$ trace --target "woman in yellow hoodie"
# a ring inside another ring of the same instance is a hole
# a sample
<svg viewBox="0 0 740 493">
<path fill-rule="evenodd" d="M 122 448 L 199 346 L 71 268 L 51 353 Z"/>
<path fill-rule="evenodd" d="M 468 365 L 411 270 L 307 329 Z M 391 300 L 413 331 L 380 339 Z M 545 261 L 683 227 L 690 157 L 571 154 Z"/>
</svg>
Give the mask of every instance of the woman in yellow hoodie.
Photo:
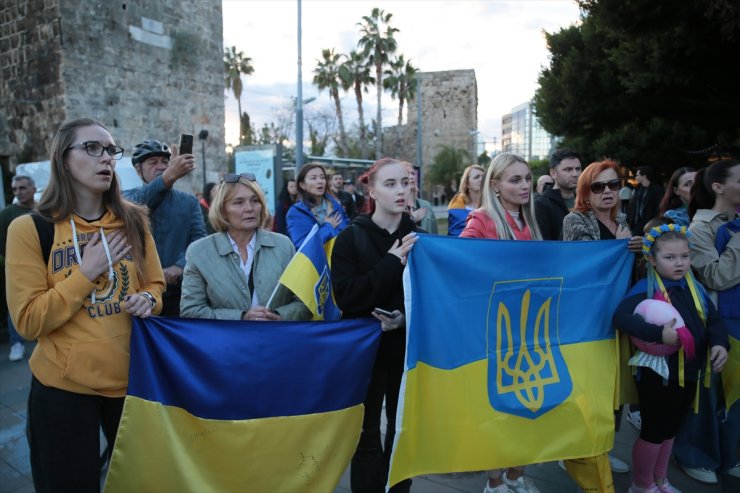
<svg viewBox="0 0 740 493">
<path fill-rule="evenodd" d="M 155 246 L 148 227 L 146 210 L 123 199 L 115 173 L 115 161 L 122 157 L 123 149 L 116 146 L 110 133 L 102 124 L 89 119 L 81 119 L 62 124 L 53 140 L 51 152 L 51 177 L 34 214 L 19 218 L 12 223 L 8 232 L 6 270 L 8 304 L 12 318 L 20 334 L 30 340 L 39 339 L 29 363 L 33 374 L 28 406 L 28 435 L 33 479 L 36 492 L 61 491 L 98 492 L 100 465 L 99 432 L 101 425 L 112 450 L 128 382 L 129 340 L 133 316 L 146 317 L 160 311 L 164 280 Z"/>
</svg>

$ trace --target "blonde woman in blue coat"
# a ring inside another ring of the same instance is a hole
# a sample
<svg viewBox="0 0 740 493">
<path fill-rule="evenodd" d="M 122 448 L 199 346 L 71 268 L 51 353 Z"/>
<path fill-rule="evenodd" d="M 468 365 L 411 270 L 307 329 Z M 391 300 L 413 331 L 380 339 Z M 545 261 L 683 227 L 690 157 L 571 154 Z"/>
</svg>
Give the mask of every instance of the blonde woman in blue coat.
<svg viewBox="0 0 740 493">
<path fill-rule="evenodd" d="M 271 321 L 276 320 L 307 320 L 311 318 L 310 310 L 281 284 L 270 305 L 266 306 L 285 268 L 295 253 L 292 242 L 283 235 L 263 230 L 259 226 L 265 222 L 268 211 L 264 195 L 251 172 L 238 175 L 226 174 L 217 189 L 209 211 L 209 221 L 217 232 L 190 244 L 186 254 L 186 265 L 184 271 L 181 304 L 181 316 L 192 318 Z"/>
</svg>

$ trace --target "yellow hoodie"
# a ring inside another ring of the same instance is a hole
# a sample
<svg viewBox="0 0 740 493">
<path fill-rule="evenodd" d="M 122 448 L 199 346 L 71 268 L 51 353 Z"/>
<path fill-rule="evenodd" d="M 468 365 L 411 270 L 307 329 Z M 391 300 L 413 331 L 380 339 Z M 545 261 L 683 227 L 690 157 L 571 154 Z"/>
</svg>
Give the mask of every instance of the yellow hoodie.
<svg viewBox="0 0 740 493">
<path fill-rule="evenodd" d="M 150 232 L 146 233 L 143 279 L 139 278 L 133 258 L 129 255 L 112 267 L 113 277 L 107 271 L 92 283 L 80 271 L 73 239 L 73 229 L 70 219 L 54 224 L 54 236 L 48 263 L 44 263 L 41 247 L 33 218 L 28 214 L 12 222 L 8 231 L 6 263 L 6 287 L 9 311 L 19 333 L 28 340 L 38 339 L 38 344 L 30 359 L 30 367 L 35 377 L 44 385 L 78 393 L 119 397 L 125 395 L 128 383 L 129 347 L 132 318 L 124 309 L 126 296 L 147 290 L 157 300 L 153 312 L 161 312 L 161 297 L 165 284 L 155 245 Z M 123 222 L 109 210 L 99 220 L 88 222 L 74 214 L 72 218 L 80 252 L 93 235 L 103 227 L 105 235 L 123 227 Z"/>
</svg>

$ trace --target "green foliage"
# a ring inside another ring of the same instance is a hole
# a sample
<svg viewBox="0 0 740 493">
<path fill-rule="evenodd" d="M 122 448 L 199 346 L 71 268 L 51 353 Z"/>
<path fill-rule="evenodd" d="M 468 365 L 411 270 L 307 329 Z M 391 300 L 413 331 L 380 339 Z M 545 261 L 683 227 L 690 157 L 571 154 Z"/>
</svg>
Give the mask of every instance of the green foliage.
<svg viewBox="0 0 740 493">
<path fill-rule="evenodd" d="M 339 75 L 342 82 L 342 86 L 346 90 L 353 88 L 357 104 L 359 125 L 359 140 L 360 158 L 367 159 L 367 139 L 366 126 L 364 121 L 363 100 L 363 92 L 368 93 L 368 84 L 374 84 L 375 80 L 371 74 L 370 66 L 367 59 L 364 54 L 353 50 L 345 58 L 345 60 L 339 68 Z"/>
<path fill-rule="evenodd" d="M 224 48 L 224 54 L 223 58 L 224 66 L 224 82 L 227 91 L 231 90 L 237 100 L 239 118 L 241 123 L 243 113 L 241 107 L 241 97 L 243 89 L 242 75 L 250 75 L 254 72 L 254 68 L 251 64 L 251 58 L 245 56 L 244 52 L 241 51 L 237 52 L 235 46 Z M 243 135 L 240 131 L 240 136 Z"/>
<path fill-rule="evenodd" d="M 441 146 L 440 150 L 435 156 L 427 174 L 427 179 L 432 184 L 442 184 L 449 191 L 453 180 L 459 178 L 465 167 L 465 163 L 467 163 L 469 159 L 468 151 L 461 149 L 457 149 L 452 146 Z"/>
<path fill-rule="evenodd" d="M 549 175 L 549 160 L 544 159 L 542 160 L 530 160 L 528 163 L 532 173 L 533 180 L 537 177 L 544 175 Z"/>
<path fill-rule="evenodd" d="M 250 118 L 247 112 L 243 112 L 240 119 L 240 124 L 239 145 L 250 145 L 254 144 L 254 130 L 251 124 Z"/>
<path fill-rule="evenodd" d="M 650 164 L 668 171 L 680 165 L 705 159 L 697 150 L 734 142 L 740 138 L 740 125 L 737 118 L 740 100 L 736 85 L 740 72 L 740 39 L 737 7 L 731 21 L 710 8 L 719 4 L 732 8 L 723 0 L 699 0 L 691 1 L 655 0 L 648 2 L 617 0 L 582 0 L 582 24 L 546 34 L 551 57 L 550 65 L 541 72 L 534 103 L 536 112 L 546 131 L 564 137 L 563 146 L 580 150 L 587 162 L 609 156 L 631 166 Z"/>
<path fill-rule="evenodd" d="M 343 82 L 340 76 L 340 65 L 343 55 L 335 53 L 333 49 L 324 49 L 322 52 L 322 59 L 317 61 L 317 65 L 314 71 L 314 77 L 313 81 L 317 86 L 319 90 L 327 89 L 334 103 L 340 132 L 340 139 L 339 143 L 340 151 L 346 155 L 347 151 L 347 138 L 343 118 L 339 90 L 343 86 Z"/>
<path fill-rule="evenodd" d="M 390 90 L 392 97 L 399 99 L 398 126 L 402 125 L 402 120 L 404 103 L 414 98 L 416 90 L 415 76 L 418 70 L 412 66 L 410 61 L 404 60 L 404 55 L 400 55 L 389 63 L 390 69 L 385 71 L 386 77 L 383 82 L 384 88 Z"/>
<path fill-rule="evenodd" d="M 491 155 L 490 157 L 486 150 L 484 150 L 477 158 L 477 164 L 486 167 L 489 165 L 492 160 Z"/>
</svg>

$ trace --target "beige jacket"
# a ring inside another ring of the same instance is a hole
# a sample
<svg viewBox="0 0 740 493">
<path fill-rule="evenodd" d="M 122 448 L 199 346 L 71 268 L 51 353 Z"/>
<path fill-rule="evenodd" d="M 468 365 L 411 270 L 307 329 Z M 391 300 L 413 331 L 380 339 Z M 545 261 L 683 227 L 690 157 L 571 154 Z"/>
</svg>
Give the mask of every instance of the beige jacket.
<svg viewBox="0 0 740 493">
<path fill-rule="evenodd" d="M 711 297 L 716 306 L 717 300 L 717 291 L 725 290 L 737 284 L 740 279 L 740 234 L 732 235 L 723 254 L 719 255 L 715 246 L 717 230 L 728 221 L 735 219 L 710 209 L 700 209 L 695 214 L 689 228 L 692 235 L 690 239 L 691 257 L 691 263 L 698 280 L 709 290 Z"/>
</svg>

